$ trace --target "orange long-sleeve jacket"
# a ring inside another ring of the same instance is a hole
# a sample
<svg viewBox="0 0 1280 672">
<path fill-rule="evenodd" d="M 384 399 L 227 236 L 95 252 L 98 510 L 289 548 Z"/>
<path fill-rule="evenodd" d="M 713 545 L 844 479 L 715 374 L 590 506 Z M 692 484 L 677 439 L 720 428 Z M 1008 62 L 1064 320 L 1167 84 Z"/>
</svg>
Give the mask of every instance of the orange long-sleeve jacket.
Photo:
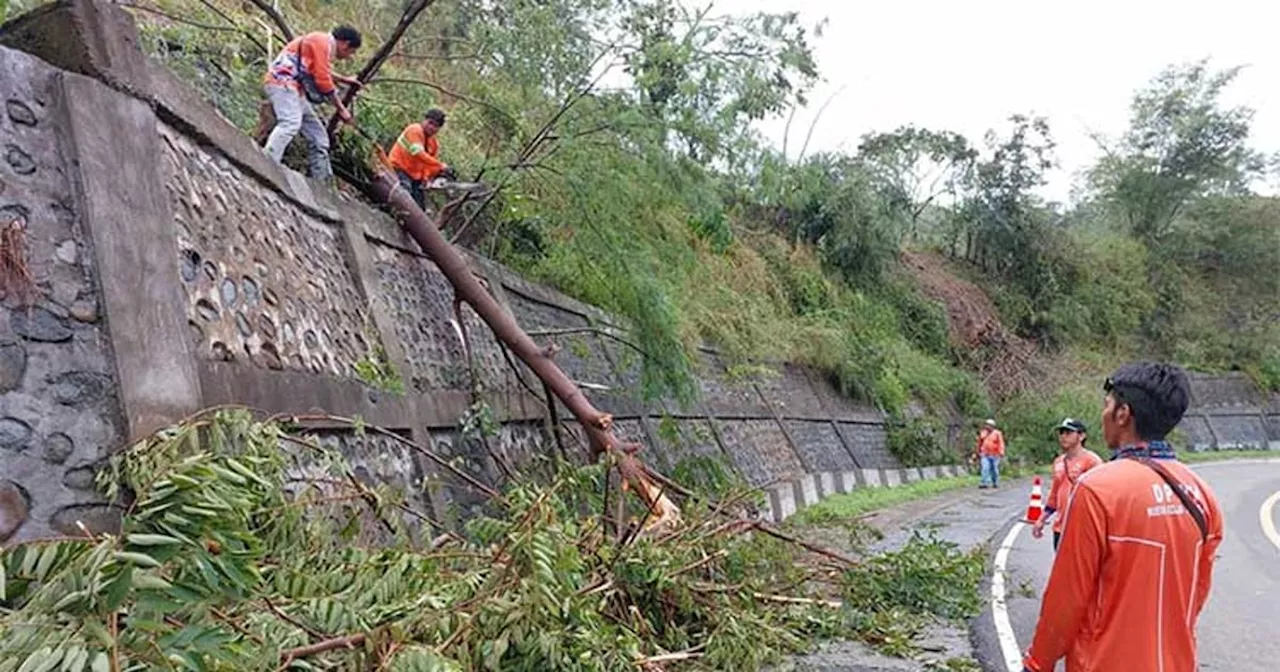
<svg viewBox="0 0 1280 672">
<path fill-rule="evenodd" d="M 978 444 L 978 453 L 982 456 L 990 456 L 1003 457 L 1005 454 L 1005 441 L 1002 432 L 997 429 L 984 429 L 979 433 Z"/>
<path fill-rule="evenodd" d="M 414 123 L 407 126 L 397 140 L 388 156 L 388 160 L 394 168 L 403 172 L 415 181 L 427 181 L 433 179 L 445 169 L 446 165 L 437 158 L 439 150 L 438 142 L 434 136 L 427 137 L 421 123 Z"/>
<path fill-rule="evenodd" d="M 1167 483 L 1152 468 L 1131 459 L 1118 459 L 1083 473 L 1067 504 L 1063 536 L 1043 598 L 1034 640 L 1022 664 L 1032 672 L 1051 672 L 1057 660 L 1067 657 L 1067 672 L 1196 672 L 1195 627 L 1209 594 L 1215 553 L 1223 538 L 1223 523 L 1218 503 L 1208 486 L 1184 465 L 1174 460 L 1160 461 L 1202 508 L 1208 528 L 1206 538 Z"/>
<path fill-rule="evenodd" d="M 1069 459 L 1065 454 L 1057 456 L 1053 462 L 1052 483 L 1046 504 L 1058 513 L 1053 522 L 1052 528 L 1054 532 L 1062 533 L 1066 510 L 1072 487 L 1084 473 L 1102 464 L 1102 459 L 1091 450 L 1084 449 L 1073 459 Z"/>
<path fill-rule="evenodd" d="M 296 38 L 288 43 L 270 65 L 264 79 L 264 84 L 286 87 L 301 93 L 300 84 L 296 81 L 297 71 L 294 55 L 300 55 L 301 67 L 313 77 L 320 93 L 327 95 L 336 92 L 336 85 L 333 78 L 332 63 L 337 43 L 331 34 L 323 32 L 313 32 Z"/>
</svg>

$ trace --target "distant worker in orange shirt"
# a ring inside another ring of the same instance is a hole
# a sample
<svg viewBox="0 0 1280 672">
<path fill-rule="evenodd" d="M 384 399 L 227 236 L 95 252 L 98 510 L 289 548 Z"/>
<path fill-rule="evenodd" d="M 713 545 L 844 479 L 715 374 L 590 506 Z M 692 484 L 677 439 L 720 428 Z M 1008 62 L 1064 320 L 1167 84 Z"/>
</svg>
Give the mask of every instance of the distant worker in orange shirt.
<svg viewBox="0 0 1280 672">
<path fill-rule="evenodd" d="M 1056 457 L 1053 462 L 1052 483 L 1043 515 L 1032 528 L 1032 536 L 1038 539 L 1042 537 L 1044 528 L 1047 522 L 1056 512 L 1065 510 L 1072 489 L 1083 473 L 1103 463 L 1101 458 L 1085 446 L 1087 439 L 1087 428 L 1081 421 L 1066 417 L 1057 428 L 1058 440 L 1062 454 Z M 1059 516 L 1053 519 L 1053 546 L 1055 551 L 1059 548 L 1064 516 Z"/>
<path fill-rule="evenodd" d="M 425 185 L 438 177 L 454 178 L 453 168 L 438 159 L 439 147 L 436 135 L 445 124 L 446 116 L 442 110 L 433 108 L 425 113 L 423 122 L 408 125 L 399 136 L 388 157 L 402 186 L 407 190 L 420 208 L 425 208 Z"/>
<path fill-rule="evenodd" d="M 1189 404 L 1189 383 L 1183 370 L 1167 364 L 1141 363 L 1120 367 L 1103 385 L 1107 394 L 1101 419 L 1104 439 L 1115 455 L 1110 462 L 1082 474 L 1068 502 L 1061 542 L 1043 598 L 1034 640 L 1022 663 L 1028 672 L 1052 672 L 1057 660 L 1067 657 L 1067 672 L 1194 672 L 1197 668 L 1195 627 L 1208 597 L 1215 555 L 1223 537 L 1223 517 L 1212 491 L 1197 475 L 1179 461 L 1165 438 L 1181 419 Z"/>
<path fill-rule="evenodd" d="M 976 450 L 980 461 L 980 471 L 981 477 L 980 488 L 998 488 L 999 470 L 999 465 L 1005 454 L 1005 442 L 1002 432 L 997 428 L 995 419 L 987 419 L 983 428 L 979 431 Z"/>
</svg>

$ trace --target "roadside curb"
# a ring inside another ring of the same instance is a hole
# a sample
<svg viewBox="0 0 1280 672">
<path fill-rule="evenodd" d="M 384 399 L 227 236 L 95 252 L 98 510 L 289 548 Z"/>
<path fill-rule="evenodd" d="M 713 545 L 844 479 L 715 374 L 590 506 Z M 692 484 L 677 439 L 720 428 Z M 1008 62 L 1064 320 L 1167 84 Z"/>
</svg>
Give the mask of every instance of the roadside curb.
<svg viewBox="0 0 1280 672">
<path fill-rule="evenodd" d="M 964 476 L 970 472 L 961 465 L 939 465 L 913 468 L 891 469 L 861 469 L 839 472 L 807 473 L 795 479 L 778 483 L 764 489 L 767 496 L 760 513 L 762 518 L 779 524 L 804 508 L 811 506 L 833 495 L 849 493 L 862 488 L 895 487 L 916 482 Z"/>
</svg>

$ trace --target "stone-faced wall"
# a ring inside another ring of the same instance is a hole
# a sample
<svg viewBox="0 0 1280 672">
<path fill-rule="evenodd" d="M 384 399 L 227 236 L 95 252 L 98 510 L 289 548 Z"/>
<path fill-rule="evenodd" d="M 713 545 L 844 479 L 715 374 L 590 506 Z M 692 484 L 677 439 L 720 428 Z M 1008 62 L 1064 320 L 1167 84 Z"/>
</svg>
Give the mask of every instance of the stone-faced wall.
<svg viewBox="0 0 1280 672">
<path fill-rule="evenodd" d="M 65 164 L 72 150 L 67 141 L 60 72 L 31 56 L 0 48 L 0 208 L 0 266 L 7 282 L 0 311 L 0 543 L 21 529 L 22 536 L 76 533 L 75 519 L 101 523 L 109 516 L 94 493 L 92 464 L 124 439 L 116 392 L 115 373 L 101 309 L 93 242 L 84 225 L 84 213 L 74 194 L 79 188 Z M 29 285 L 18 278 L 26 273 Z"/>
<path fill-rule="evenodd" d="M 109 527 L 109 512 L 91 490 L 92 464 L 106 452 L 206 406 L 233 402 L 276 414 L 356 417 L 404 436 L 466 475 L 467 479 L 399 442 L 355 436 L 316 419 L 315 434 L 350 457 L 361 477 L 392 485 L 442 523 L 474 512 L 484 501 L 468 478 L 491 488 L 544 466 L 548 456 L 577 460 L 587 454 L 582 433 L 559 400 L 548 400 L 539 381 L 498 343 L 470 307 L 455 305 L 451 285 L 389 217 L 274 164 L 187 85 L 139 53 L 136 28 L 127 12 L 96 0 L 63 0 L 6 25 L 0 43 L 28 51 L 55 66 L 2 46 L 6 111 L 0 207 L 22 215 L 30 230 L 32 267 L 45 294 L 30 311 L 15 311 L 11 299 L 0 327 L 0 445 L 5 450 L 0 501 L 15 501 L 0 532 L 16 540 L 72 529 L 77 520 L 94 528 Z M 599 407 L 614 414 L 619 437 L 647 446 L 646 458 L 667 471 L 708 458 L 760 487 L 811 473 L 898 466 L 886 450 L 882 417 L 873 409 L 856 406 L 804 369 L 780 365 L 777 376 L 733 380 L 714 351 L 700 353 L 700 400 L 692 409 L 638 395 L 640 361 L 610 316 L 473 256 L 473 270 L 536 340 L 559 345 L 558 362 Z M 374 359 L 404 383 L 398 394 L 366 374 Z"/>
<path fill-rule="evenodd" d="M 200 358 L 249 364 L 262 369 L 289 370 L 354 379 L 356 362 L 380 341 L 366 311 L 367 301 L 347 264 L 341 227 L 311 214 L 241 172 L 219 152 L 202 146 L 165 124 L 159 125 L 166 169 L 166 187 L 173 212 L 181 276 L 193 344 Z"/>
</svg>

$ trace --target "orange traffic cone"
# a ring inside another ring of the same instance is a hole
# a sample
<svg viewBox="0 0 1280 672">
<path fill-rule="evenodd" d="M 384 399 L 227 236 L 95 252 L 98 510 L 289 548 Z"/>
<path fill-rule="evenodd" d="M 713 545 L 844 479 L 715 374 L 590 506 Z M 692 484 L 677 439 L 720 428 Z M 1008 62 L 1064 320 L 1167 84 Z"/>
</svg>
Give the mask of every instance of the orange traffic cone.
<svg viewBox="0 0 1280 672">
<path fill-rule="evenodd" d="M 1040 477 L 1036 476 L 1033 481 L 1029 504 L 1027 509 L 1026 522 L 1035 523 L 1039 521 L 1043 514 L 1043 510 L 1044 506 L 1043 501 L 1042 482 Z"/>
</svg>

